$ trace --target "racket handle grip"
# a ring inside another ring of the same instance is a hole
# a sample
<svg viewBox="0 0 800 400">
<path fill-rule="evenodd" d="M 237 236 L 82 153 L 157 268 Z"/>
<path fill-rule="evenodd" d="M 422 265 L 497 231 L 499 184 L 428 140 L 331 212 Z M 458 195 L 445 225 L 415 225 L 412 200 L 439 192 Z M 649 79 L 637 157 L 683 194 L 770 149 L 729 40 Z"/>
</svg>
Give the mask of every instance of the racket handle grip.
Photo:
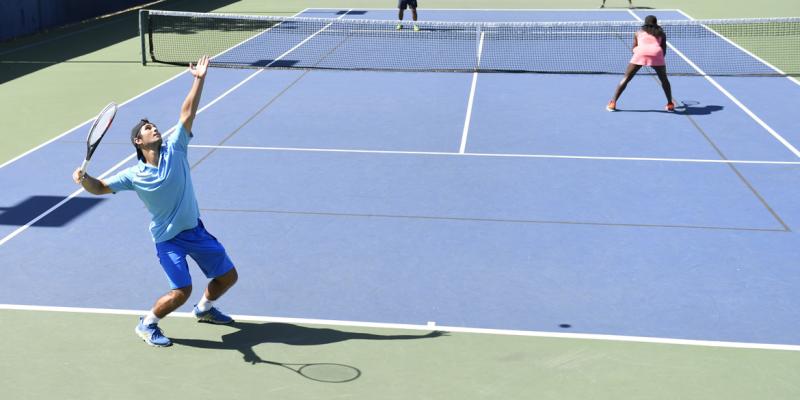
<svg viewBox="0 0 800 400">
<path fill-rule="evenodd" d="M 81 174 L 85 174 L 87 167 L 89 163 L 89 160 L 87 159 L 85 160 L 84 160 L 80 167 Z"/>
</svg>

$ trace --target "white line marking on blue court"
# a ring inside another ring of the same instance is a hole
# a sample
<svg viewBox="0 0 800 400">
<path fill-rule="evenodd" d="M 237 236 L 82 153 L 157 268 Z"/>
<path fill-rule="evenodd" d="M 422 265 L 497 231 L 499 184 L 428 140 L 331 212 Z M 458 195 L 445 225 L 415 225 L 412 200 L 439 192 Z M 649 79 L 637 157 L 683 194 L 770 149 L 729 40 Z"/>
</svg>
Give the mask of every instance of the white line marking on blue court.
<svg viewBox="0 0 800 400">
<path fill-rule="evenodd" d="M 800 351 L 800 345 L 719 341 L 616 335 L 515 330 L 461 327 L 437 325 L 431 321 L 424 325 L 381 323 L 358 321 L 315 319 L 294 318 L 242 315 L 230 315 L 237 321 L 270 322 L 315 325 L 359 327 L 385 329 L 420 330 L 429 330 L 434 327 L 437 331 L 477 334 L 534 337 L 610 341 L 661 344 L 709 347 L 793 351 Z M 0 304 L 0 310 L 32 311 L 111 315 L 123 315 L 140 316 L 146 314 L 149 310 L 136 310 L 65 307 Z M 195 318 L 193 314 L 188 312 L 172 312 L 169 317 Z"/>
<path fill-rule="evenodd" d="M 466 114 L 459 151 L 462 155 L 465 151 L 468 134 L 472 113 L 475 95 L 479 73 L 476 70 L 473 75 L 470 92 L 468 99 Z M 482 55 L 485 33 L 481 31 L 478 47 L 476 51 L 476 69 L 480 69 L 480 63 Z"/>
<path fill-rule="evenodd" d="M 424 155 L 433 156 L 461 156 L 484 157 L 511 158 L 571 159 L 578 160 L 634 161 L 663 162 L 690 163 L 729 164 L 786 165 L 800 165 L 800 161 L 739 160 L 707 159 L 667 158 L 645 157 L 586 156 L 574 155 L 533 154 L 497 153 L 466 153 L 423 151 L 364 150 L 354 149 L 308 148 L 250 146 L 215 145 L 189 145 L 189 147 L 198 148 L 228 150 L 261 151 L 311 152 L 370 154 Z"/>
<path fill-rule="evenodd" d="M 797 157 L 800 158 L 800 151 L 762 120 L 753 112 L 715 80 L 709 76 L 700 68 L 669 42 L 667 44 L 670 48 L 708 81 L 756 122 Z M 641 18 L 631 10 L 628 10 L 631 15 L 639 21 L 642 22 Z"/>
<path fill-rule="evenodd" d="M 800 81 L 789 75 L 784 72 L 780 69 L 770 63 L 744 48 L 739 45 L 726 37 L 720 34 L 714 30 L 703 24 L 700 24 L 700 26 L 732 45 L 744 53 L 755 59 L 770 68 L 783 75 L 788 79 L 794 83 L 800 86 Z M 690 20 L 697 20 L 694 18 L 678 8 L 677 12 L 683 15 Z"/>
</svg>

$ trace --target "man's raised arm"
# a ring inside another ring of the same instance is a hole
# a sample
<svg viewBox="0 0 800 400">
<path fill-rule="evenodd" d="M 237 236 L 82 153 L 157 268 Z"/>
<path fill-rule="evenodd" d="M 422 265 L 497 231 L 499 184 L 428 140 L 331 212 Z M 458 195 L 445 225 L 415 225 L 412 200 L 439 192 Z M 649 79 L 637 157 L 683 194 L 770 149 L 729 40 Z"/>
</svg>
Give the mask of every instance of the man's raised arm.
<svg viewBox="0 0 800 400">
<path fill-rule="evenodd" d="M 195 117 L 200 99 L 209 62 L 209 57 L 204 55 L 198 61 L 196 66 L 189 64 L 189 71 L 194 77 L 194 81 L 188 95 L 184 101 L 181 110 L 180 121 L 187 131 L 187 132 L 191 132 L 193 121 Z"/>
</svg>

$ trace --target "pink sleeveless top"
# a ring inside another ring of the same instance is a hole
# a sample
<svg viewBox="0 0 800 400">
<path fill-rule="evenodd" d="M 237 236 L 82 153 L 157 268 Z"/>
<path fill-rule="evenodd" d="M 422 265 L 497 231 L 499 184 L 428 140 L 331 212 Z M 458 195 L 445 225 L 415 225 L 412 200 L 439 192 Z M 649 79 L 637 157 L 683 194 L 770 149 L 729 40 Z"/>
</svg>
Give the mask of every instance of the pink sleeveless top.
<svg viewBox="0 0 800 400">
<path fill-rule="evenodd" d="M 662 37 L 656 37 L 640 29 L 636 34 L 637 40 L 637 45 L 633 50 L 633 55 L 629 63 L 633 64 L 647 66 L 664 66 L 665 62 L 663 50 L 661 47 L 661 43 L 664 38 Z"/>
</svg>

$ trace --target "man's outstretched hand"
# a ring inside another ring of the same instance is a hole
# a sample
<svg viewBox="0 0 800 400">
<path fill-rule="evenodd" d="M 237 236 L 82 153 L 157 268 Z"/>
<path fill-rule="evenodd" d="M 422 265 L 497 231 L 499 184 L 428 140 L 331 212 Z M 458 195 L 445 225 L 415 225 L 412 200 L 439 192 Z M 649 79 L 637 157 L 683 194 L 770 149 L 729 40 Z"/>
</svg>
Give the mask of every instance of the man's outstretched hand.
<svg viewBox="0 0 800 400">
<path fill-rule="evenodd" d="M 206 55 L 201 56 L 196 65 L 193 65 L 191 62 L 189 65 L 189 70 L 192 75 L 197 78 L 203 79 L 206 75 L 210 58 Z"/>
</svg>

